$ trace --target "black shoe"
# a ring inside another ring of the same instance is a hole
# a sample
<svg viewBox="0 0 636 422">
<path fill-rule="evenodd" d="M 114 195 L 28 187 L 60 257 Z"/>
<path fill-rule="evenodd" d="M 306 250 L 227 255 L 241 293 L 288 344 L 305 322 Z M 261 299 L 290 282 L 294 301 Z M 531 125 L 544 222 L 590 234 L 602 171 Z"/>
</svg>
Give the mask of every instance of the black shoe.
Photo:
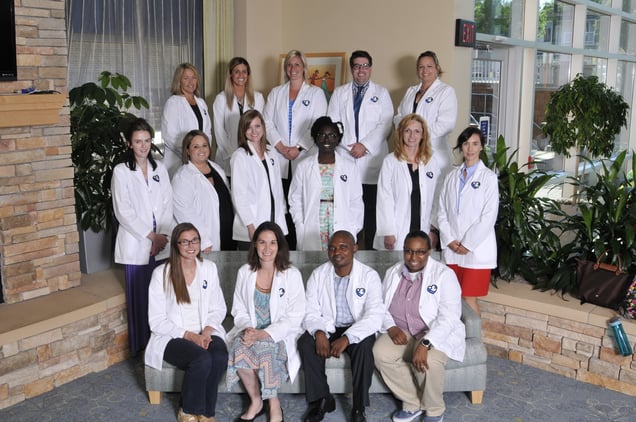
<svg viewBox="0 0 636 422">
<path fill-rule="evenodd" d="M 334 411 L 336 407 L 334 396 L 330 394 L 329 395 L 318 400 L 314 401 L 310 403 L 308 412 L 303 420 L 305 422 L 317 422 L 322 421 L 326 413 L 329 413 Z"/>
<path fill-rule="evenodd" d="M 355 410 L 352 410 L 351 419 L 352 422 L 366 422 L 366 418 L 364 410 L 357 409 L 353 409 Z"/>
<path fill-rule="evenodd" d="M 263 416 L 261 415 L 265 414 L 266 410 L 265 402 L 263 402 L 263 406 L 261 409 L 253 418 L 249 419 L 245 419 L 240 416 L 234 419 L 235 422 L 252 422 L 260 416 Z"/>
</svg>

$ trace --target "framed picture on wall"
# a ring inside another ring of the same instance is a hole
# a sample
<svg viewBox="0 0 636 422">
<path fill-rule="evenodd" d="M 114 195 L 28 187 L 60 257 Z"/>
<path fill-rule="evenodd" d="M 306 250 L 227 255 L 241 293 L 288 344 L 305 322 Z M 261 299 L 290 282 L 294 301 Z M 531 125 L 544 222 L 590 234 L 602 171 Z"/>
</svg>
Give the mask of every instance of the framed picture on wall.
<svg viewBox="0 0 636 422">
<path fill-rule="evenodd" d="M 330 53 L 304 53 L 307 60 L 307 82 L 323 89 L 328 100 L 336 87 L 343 84 L 345 79 L 345 52 L 332 52 Z M 285 81 L 285 73 L 284 62 L 286 55 L 281 53 L 279 63 L 279 85 Z"/>
</svg>

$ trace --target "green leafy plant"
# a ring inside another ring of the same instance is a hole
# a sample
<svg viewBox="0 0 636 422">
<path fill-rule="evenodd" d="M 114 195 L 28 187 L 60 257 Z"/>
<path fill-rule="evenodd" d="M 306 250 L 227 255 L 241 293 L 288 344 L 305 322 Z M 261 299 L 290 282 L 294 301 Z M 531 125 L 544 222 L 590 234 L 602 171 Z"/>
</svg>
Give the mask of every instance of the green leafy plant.
<svg viewBox="0 0 636 422">
<path fill-rule="evenodd" d="M 109 229 L 113 221 L 113 212 L 110 188 L 113 167 L 128 148 L 122 133 L 132 119 L 137 117 L 128 111 L 134 109 L 148 108 L 149 104 L 143 97 L 130 95 L 127 91 L 131 86 L 130 80 L 124 75 L 104 71 L 98 76 L 99 85 L 90 81 L 69 91 L 72 158 L 74 170 L 75 199 L 77 216 L 80 227 L 84 230 L 91 229 L 96 232 Z"/>
</svg>

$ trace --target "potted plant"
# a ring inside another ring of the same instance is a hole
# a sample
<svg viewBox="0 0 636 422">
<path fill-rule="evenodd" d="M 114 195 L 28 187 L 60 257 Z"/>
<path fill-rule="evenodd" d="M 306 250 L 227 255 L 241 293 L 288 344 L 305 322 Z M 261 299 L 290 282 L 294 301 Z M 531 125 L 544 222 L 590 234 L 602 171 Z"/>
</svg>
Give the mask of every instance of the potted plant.
<svg viewBox="0 0 636 422">
<path fill-rule="evenodd" d="M 137 117 L 128 110 L 150 107 L 143 97 L 130 95 L 127 91 L 131 85 L 130 80 L 124 75 L 104 71 L 98 77 L 99 84 L 88 82 L 69 91 L 70 112 L 71 152 L 74 174 L 75 199 L 77 219 L 80 230 L 80 264 L 82 272 L 88 273 L 110 268 L 112 236 L 108 235 L 114 221 L 110 187 L 113 167 L 128 148 L 122 132 L 133 118 Z M 101 233 L 101 237 L 111 240 L 110 244 L 102 245 L 99 240 L 86 240 L 82 235 L 95 236 L 95 233 Z M 99 246 L 96 252 L 100 258 L 93 259 L 87 258 L 86 254 L 91 246 Z M 96 263 L 97 259 L 102 263 Z"/>
<path fill-rule="evenodd" d="M 598 80 L 596 76 L 586 77 L 579 73 L 574 80 L 562 86 L 552 94 L 546 108 L 545 122 L 542 128 L 544 135 L 549 136 L 552 151 L 570 158 L 570 148 L 576 148 L 577 158 L 574 177 L 579 181 L 579 168 L 580 156 L 584 155 L 593 158 L 609 158 L 614 149 L 615 138 L 627 123 L 626 117 L 629 106 L 619 93 Z"/>
</svg>

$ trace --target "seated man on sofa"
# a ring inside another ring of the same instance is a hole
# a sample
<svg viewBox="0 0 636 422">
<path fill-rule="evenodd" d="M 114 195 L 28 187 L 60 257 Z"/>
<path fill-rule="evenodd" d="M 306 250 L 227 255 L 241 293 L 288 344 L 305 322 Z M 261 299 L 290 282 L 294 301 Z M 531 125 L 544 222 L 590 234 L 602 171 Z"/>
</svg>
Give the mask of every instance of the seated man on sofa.
<svg viewBox="0 0 636 422">
<path fill-rule="evenodd" d="M 307 422 L 321 421 L 326 413 L 335 411 L 335 401 L 330 392 L 325 371 L 325 361 L 330 357 L 339 357 L 343 351 L 350 356 L 353 382 L 353 407 L 351 421 L 356 422 L 366 422 L 365 407 L 369 405 L 369 388 L 371 384 L 374 367 L 372 350 L 376 333 L 381 327 L 384 309 L 381 297 L 381 282 L 377 272 L 354 258 L 357 248 L 353 234 L 346 231 L 337 231 L 331 237 L 328 246 L 329 261 L 315 269 L 307 282 L 306 295 L 306 313 L 303 325 L 306 331 L 298 340 L 298 347 L 305 376 L 305 386 L 306 398 L 309 403 L 309 409 L 303 420 Z"/>
<path fill-rule="evenodd" d="M 449 358 L 462 362 L 465 351 L 465 328 L 460 318 L 462 310 L 461 290 L 454 272 L 446 266 L 430 258 L 431 242 L 427 234 L 421 231 L 413 231 L 406 236 L 404 244 L 404 262 L 399 262 L 387 270 L 382 287 L 386 311 L 382 327 L 383 334 L 378 337 L 373 349 L 375 364 L 392 393 L 402 402 L 402 409 L 394 413 L 392 420 L 396 422 L 416 421 L 425 410 L 425 422 L 439 422 L 443 420 L 445 406 L 443 398 L 445 365 Z"/>
</svg>

